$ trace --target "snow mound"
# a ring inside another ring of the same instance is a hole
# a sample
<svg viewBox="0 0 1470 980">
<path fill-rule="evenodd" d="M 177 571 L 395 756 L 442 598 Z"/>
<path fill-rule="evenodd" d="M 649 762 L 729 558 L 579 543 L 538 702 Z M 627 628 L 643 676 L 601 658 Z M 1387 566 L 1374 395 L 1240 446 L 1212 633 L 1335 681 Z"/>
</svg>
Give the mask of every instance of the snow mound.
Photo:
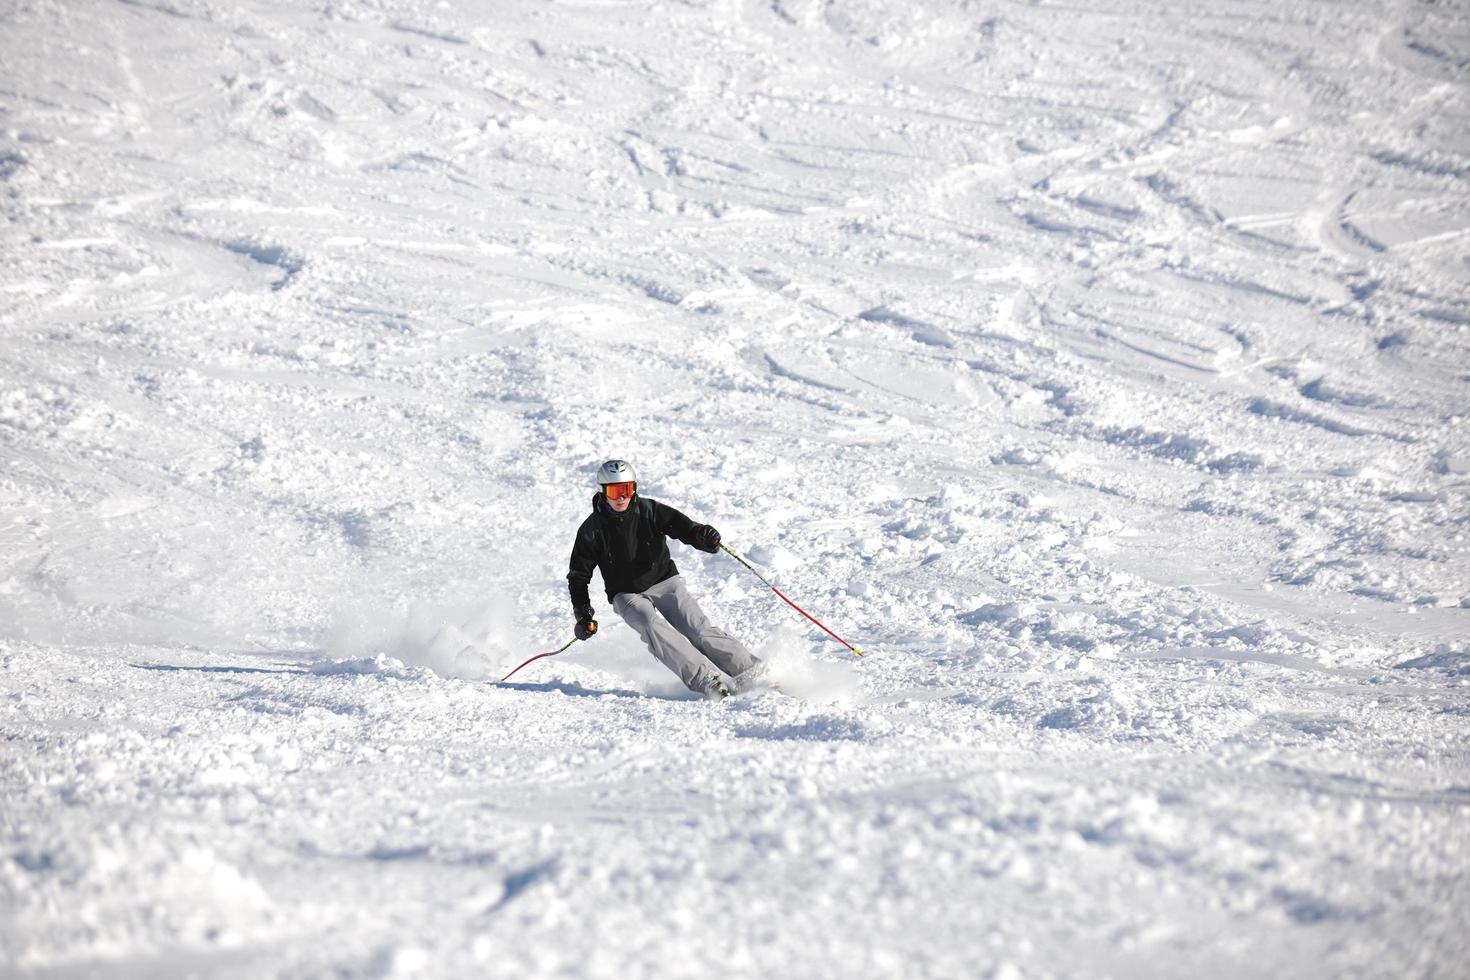
<svg viewBox="0 0 1470 980">
<path fill-rule="evenodd" d="M 10 906 L 22 929 L 12 963 L 32 968 L 72 966 L 89 958 L 107 959 L 140 948 L 172 946 L 201 950 L 238 949 L 272 926 L 276 906 L 259 882 L 203 844 L 185 839 L 158 840 L 157 832 L 141 826 L 108 825 L 85 837 L 66 837 L 49 829 L 23 845 L 9 873 Z M 71 914 L 57 917 L 52 911 L 64 902 Z"/>
<path fill-rule="evenodd" d="M 503 664 L 512 659 L 514 611 L 508 602 L 490 602 L 444 606 L 416 603 L 385 612 L 343 611 L 330 631 L 325 646 L 333 660 L 312 667 L 314 674 L 375 674 L 423 667 L 441 677 L 481 680 L 498 678 Z"/>
<path fill-rule="evenodd" d="M 322 676 L 389 674 L 403 671 L 406 667 L 401 660 L 381 654 L 370 657 L 355 657 L 318 662 L 309 668 L 310 674 Z"/>
<path fill-rule="evenodd" d="M 789 571 L 798 567 L 801 563 L 797 556 L 787 549 L 778 545 L 757 544 L 748 549 L 747 558 L 755 565 L 774 572 L 780 572 Z"/>
<path fill-rule="evenodd" d="M 861 691 L 855 663 L 816 659 L 807 652 L 808 644 L 797 626 L 783 623 L 773 631 L 763 647 L 760 656 L 769 664 L 768 679 L 784 693 L 806 700 L 820 702 L 853 702 L 861 699 Z"/>
<path fill-rule="evenodd" d="M 1396 669 L 1407 670 L 1429 670 L 1442 672 L 1450 676 L 1463 677 L 1470 677 L 1470 651 L 1457 650 L 1441 645 L 1434 652 L 1396 664 Z"/>
</svg>

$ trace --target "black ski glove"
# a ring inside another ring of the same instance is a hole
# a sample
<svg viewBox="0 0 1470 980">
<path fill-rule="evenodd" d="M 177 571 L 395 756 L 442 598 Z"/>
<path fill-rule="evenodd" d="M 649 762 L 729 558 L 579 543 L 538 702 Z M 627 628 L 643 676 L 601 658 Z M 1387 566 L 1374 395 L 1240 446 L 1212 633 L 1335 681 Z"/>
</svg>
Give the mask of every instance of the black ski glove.
<svg viewBox="0 0 1470 980">
<path fill-rule="evenodd" d="M 713 527 L 709 525 L 700 525 L 694 532 L 694 543 L 696 547 L 703 551 L 713 554 L 719 551 L 721 543 L 720 533 Z"/>
<path fill-rule="evenodd" d="M 598 629 L 598 623 L 589 615 L 578 617 L 575 628 L 575 636 L 577 640 L 584 641 L 595 635 Z"/>
</svg>

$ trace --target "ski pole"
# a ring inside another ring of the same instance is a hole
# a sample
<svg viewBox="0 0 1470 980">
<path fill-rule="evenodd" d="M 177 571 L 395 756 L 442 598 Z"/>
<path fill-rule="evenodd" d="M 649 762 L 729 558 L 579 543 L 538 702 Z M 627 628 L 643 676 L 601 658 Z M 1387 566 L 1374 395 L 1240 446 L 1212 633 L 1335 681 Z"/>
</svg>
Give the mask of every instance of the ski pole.
<svg viewBox="0 0 1470 980">
<path fill-rule="evenodd" d="M 563 652 L 572 646 L 577 641 L 575 638 L 557 650 L 541 653 L 526 660 L 503 677 L 496 683 L 503 683 L 524 667 L 535 661 L 540 659 L 554 656 Z"/>
<path fill-rule="evenodd" d="M 847 642 L 790 599 L 748 562 L 722 543 L 721 549 L 749 570 L 779 597 L 789 605 L 828 634 L 850 650 L 857 656 L 862 657 L 860 649 Z"/>
</svg>

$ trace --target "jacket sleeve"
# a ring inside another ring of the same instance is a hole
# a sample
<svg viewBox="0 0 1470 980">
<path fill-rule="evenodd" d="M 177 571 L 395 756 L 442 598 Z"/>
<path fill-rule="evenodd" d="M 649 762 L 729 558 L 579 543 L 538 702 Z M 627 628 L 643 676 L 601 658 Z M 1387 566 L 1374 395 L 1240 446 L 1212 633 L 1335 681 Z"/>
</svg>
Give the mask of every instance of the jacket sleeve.
<svg viewBox="0 0 1470 980">
<path fill-rule="evenodd" d="M 695 543 L 695 532 L 704 525 L 696 523 L 675 508 L 653 500 L 654 526 L 659 532 L 692 547 L 697 547 Z"/>
<path fill-rule="evenodd" d="M 585 525 L 578 530 L 569 562 L 569 568 L 567 576 L 569 591 L 575 614 L 579 617 L 591 618 L 594 611 L 589 598 L 589 589 L 592 573 L 597 565 L 595 533 Z"/>
</svg>

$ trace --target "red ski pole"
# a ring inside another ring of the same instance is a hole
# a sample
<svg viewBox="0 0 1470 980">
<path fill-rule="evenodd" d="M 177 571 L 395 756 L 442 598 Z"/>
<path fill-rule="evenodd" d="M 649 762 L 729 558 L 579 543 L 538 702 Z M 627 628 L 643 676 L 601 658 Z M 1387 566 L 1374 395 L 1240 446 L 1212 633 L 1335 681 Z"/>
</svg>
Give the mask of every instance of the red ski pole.
<svg viewBox="0 0 1470 980">
<path fill-rule="evenodd" d="M 557 650 L 541 653 L 530 658 L 519 665 L 503 677 L 496 683 L 503 683 L 516 673 L 521 669 L 533 662 L 540 659 L 554 656 L 563 652 L 577 642 L 575 638 Z"/>
<path fill-rule="evenodd" d="M 790 599 L 743 558 L 722 544 L 721 549 L 749 570 L 779 597 L 789 605 L 828 634 L 850 650 L 857 656 L 862 657 L 860 649 L 847 642 Z"/>
</svg>

